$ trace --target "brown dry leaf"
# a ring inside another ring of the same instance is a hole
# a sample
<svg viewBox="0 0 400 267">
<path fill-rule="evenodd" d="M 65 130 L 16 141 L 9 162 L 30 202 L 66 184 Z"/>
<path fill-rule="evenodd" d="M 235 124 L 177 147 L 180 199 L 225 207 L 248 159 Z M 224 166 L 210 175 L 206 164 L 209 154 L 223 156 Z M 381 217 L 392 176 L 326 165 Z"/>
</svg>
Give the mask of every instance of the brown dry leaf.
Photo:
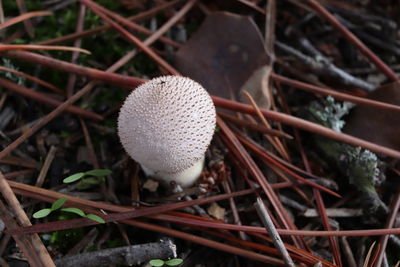
<svg viewBox="0 0 400 267">
<path fill-rule="evenodd" d="M 375 108 L 364 106 L 357 106 L 350 114 L 350 116 L 344 128 L 344 132 L 369 141 L 398 150 L 400 150 L 400 115 L 394 112 L 381 110 Z M 374 100 L 397 105 L 400 105 L 400 81 L 382 86 L 369 94 L 368 98 Z"/>
<path fill-rule="evenodd" d="M 238 99 L 238 93 L 241 87 L 256 70 L 268 63 L 267 56 L 264 46 L 262 36 L 258 28 L 251 18 L 230 13 L 224 12 L 217 12 L 208 16 L 198 30 L 191 38 L 177 53 L 174 61 L 177 69 L 185 76 L 192 78 L 201 84 L 212 94 L 222 97 L 231 99 L 233 96 Z"/>
<path fill-rule="evenodd" d="M 145 189 L 149 190 L 151 192 L 156 192 L 159 186 L 159 183 L 156 181 L 151 179 L 147 179 L 145 183 L 144 183 L 142 187 Z"/>
<path fill-rule="evenodd" d="M 269 76 L 272 69 L 270 65 L 266 65 L 255 71 L 251 77 L 247 80 L 240 90 L 240 100 L 243 102 L 248 102 L 246 97 L 243 95 L 243 91 L 247 91 L 256 102 L 259 107 L 266 109 L 270 109 L 271 103 L 271 94 L 269 88 Z"/>
<path fill-rule="evenodd" d="M 208 207 L 207 212 L 213 217 L 219 220 L 224 220 L 225 216 L 225 209 L 221 207 L 216 203 L 214 202 Z"/>
</svg>

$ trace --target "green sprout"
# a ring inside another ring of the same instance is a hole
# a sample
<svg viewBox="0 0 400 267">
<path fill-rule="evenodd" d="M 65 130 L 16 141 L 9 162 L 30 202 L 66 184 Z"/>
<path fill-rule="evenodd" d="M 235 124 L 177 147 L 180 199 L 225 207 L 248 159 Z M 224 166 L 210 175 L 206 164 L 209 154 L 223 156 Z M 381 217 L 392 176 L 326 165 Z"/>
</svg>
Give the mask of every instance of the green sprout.
<svg viewBox="0 0 400 267">
<path fill-rule="evenodd" d="M 51 213 L 61 208 L 67 200 L 66 196 L 61 198 L 53 202 L 51 208 L 48 208 L 42 209 L 34 213 L 32 216 L 37 219 L 46 217 Z M 72 213 L 76 214 L 84 218 L 86 218 L 90 219 L 99 223 L 105 223 L 104 219 L 94 214 L 85 214 L 85 212 L 77 208 L 62 208 L 61 211 Z"/>
<path fill-rule="evenodd" d="M 174 259 L 173 259 L 165 261 L 160 259 L 154 259 L 149 262 L 150 265 L 154 267 L 158 267 L 166 265 L 169 266 L 176 266 L 180 265 L 183 261 L 182 259 L 178 258 Z"/>
<path fill-rule="evenodd" d="M 80 209 L 72 207 L 68 208 L 61 208 L 67 200 L 66 196 L 61 198 L 53 202 L 51 208 L 42 209 L 34 213 L 33 217 L 37 219 L 47 217 L 51 213 L 59 209 L 64 212 L 73 213 L 84 218 L 87 218 L 91 220 L 95 221 L 99 223 L 105 223 L 105 220 L 98 216 L 94 214 L 87 214 Z M 94 177 L 99 178 L 103 177 L 112 173 L 111 170 L 105 169 L 96 169 L 85 172 L 80 172 L 72 175 L 68 177 L 63 180 L 64 183 L 71 183 L 79 180 L 85 177 L 90 176 L 88 179 L 90 179 Z"/>
<path fill-rule="evenodd" d="M 70 183 L 75 182 L 82 179 L 83 178 L 88 176 L 103 177 L 112 173 L 111 170 L 105 169 L 96 169 L 85 172 L 82 172 L 76 173 L 70 176 L 69 176 L 63 180 L 63 183 Z"/>
</svg>

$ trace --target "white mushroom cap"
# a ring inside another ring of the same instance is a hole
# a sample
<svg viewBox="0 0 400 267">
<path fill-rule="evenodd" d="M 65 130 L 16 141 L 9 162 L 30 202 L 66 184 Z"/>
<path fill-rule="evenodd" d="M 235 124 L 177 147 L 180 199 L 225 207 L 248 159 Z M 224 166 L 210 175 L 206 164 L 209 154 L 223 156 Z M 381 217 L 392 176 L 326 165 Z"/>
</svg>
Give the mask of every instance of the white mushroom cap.
<svg viewBox="0 0 400 267">
<path fill-rule="evenodd" d="M 200 174 L 203 164 L 205 152 L 211 141 L 214 132 L 216 120 L 216 111 L 210 96 L 204 88 L 196 82 L 188 78 L 177 76 L 163 76 L 151 80 L 141 85 L 128 96 L 120 111 L 118 122 L 118 132 L 122 144 L 127 153 L 135 160 L 141 164 L 146 173 L 160 179 L 164 178 L 168 181 L 174 180 L 179 184 L 183 186 L 191 185 Z M 197 174 L 193 175 L 187 173 L 189 169 L 196 169 Z"/>
</svg>

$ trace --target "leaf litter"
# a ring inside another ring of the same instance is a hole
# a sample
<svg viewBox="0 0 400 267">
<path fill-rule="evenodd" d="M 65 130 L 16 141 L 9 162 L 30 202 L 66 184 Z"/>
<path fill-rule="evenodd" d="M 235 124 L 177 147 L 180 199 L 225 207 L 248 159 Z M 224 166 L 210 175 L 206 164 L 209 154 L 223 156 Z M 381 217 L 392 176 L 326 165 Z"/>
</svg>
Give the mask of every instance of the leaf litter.
<svg viewBox="0 0 400 267">
<path fill-rule="evenodd" d="M 332 99 L 297 90 L 295 83 L 288 85 L 276 78 L 275 74 L 356 96 L 399 106 L 398 82 L 388 83 L 397 77 L 394 73 L 398 59 L 398 27 L 395 21 L 399 6 L 394 3 L 377 13 L 374 1 L 355 1 L 348 3 L 333 1 L 270 1 L 238 1 L 229 5 L 220 1 L 211 2 L 159 1 L 153 7 L 151 1 L 124 1 L 122 5 L 97 1 L 111 11 L 127 17 L 134 11 L 144 27 L 157 29 L 172 17 L 181 16 L 162 41 L 151 47 L 161 61 L 153 61 L 141 53 L 125 64 L 119 73 L 138 78 L 135 85 L 146 79 L 175 71 L 162 61 L 172 55 L 171 65 L 180 73 L 201 83 L 212 95 L 235 101 L 228 109 L 217 110 L 223 115 L 207 155 L 206 165 L 198 186 L 168 195 L 162 187 L 152 186 L 137 165 L 125 156 L 115 133 L 117 110 L 128 92 L 118 87 L 129 82 L 121 76 L 109 76 L 99 72 L 96 77 L 107 80 L 104 84 L 86 90 L 86 96 L 76 106 L 92 113 L 79 125 L 76 114 L 89 115 L 76 110 L 71 116 L 61 112 L 33 132 L 16 146 L 8 147 L 51 111 L 50 100 L 59 105 L 67 99 L 62 93 L 73 65 L 62 67 L 57 72 L 41 65 L 46 63 L 29 64 L 28 54 L 3 53 L 5 67 L 34 76 L 40 80 L 26 80 L 14 72 L 1 71 L 8 82 L 2 83 L 0 102 L 0 121 L 3 151 L 0 168 L 14 191 L 1 190 L 5 199 L 13 194 L 19 195 L 28 215 L 40 208 L 48 208 L 50 204 L 37 204 L 31 200 L 53 203 L 64 196 L 68 198 L 68 216 L 60 216 L 48 209 L 48 217 L 32 221 L 37 232 L 50 232 L 52 242 L 47 242 L 43 233 L 42 239 L 52 259 L 66 257 L 70 251 L 83 253 L 95 248 L 98 257 L 113 244 L 148 243 L 161 237 L 172 237 L 185 266 L 229 266 L 234 263 L 243 266 L 254 266 L 258 264 L 281 265 L 289 257 L 297 263 L 313 266 L 319 262 L 324 266 L 348 266 L 353 262 L 387 261 L 396 264 L 400 249 L 396 235 L 391 236 L 393 242 L 372 237 L 371 228 L 393 229 L 398 207 L 398 159 L 333 140 L 327 132 L 325 136 L 298 131 L 282 121 L 278 122 L 263 117 L 267 110 L 304 118 L 332 129 L 341 136 L 341 131 L 394 151 L 399 151 L 397 112 L 359 105 L 352 107 Z M 35 37 L 24 36 L 24 24 L 17 24 L 3 31 L 4 39 L 16 44 L 28 44 L 47 39 L 54 42 L 54 33 L 71 34 L 79 16 L 78 9 L 82 3 L 59 5 L 25 0 L 28 12 L 47 9 L 63 16 L 61 20 L 53 20 L 56 14 L 29 20 L 35 27 Z M 116 30 L 110 29 L 94 34 L 84 32 L 82 46 L 73 48 L 90 50 L 91 56 L 79 54 L 78 63 L 93 69 L 81 69 L 72 87 L 76 93 L 88 82 L 95 69 L 102 70 L 133 48 Z M 361 230 L 365 238 L 350 238 L 340 244 L 332 238 L 315 237 L 282 239 L 289 255 L 279 254 L 265 232 L 257 234 L 239 227 L 252 225 L 266 231 L 252 205 L 260 194 L 278 230 L 292 231 L 292 237 L 304 230 L 331 230 L 320 219 L 329 217 L 329 224 L 337 230 Z M 82 214 L 100 223 L 114 213 L 158 207 L 158 211 L 134 220 L 121 220 L 122 227 L 111 224 L 93 226 L 105 231 L 92 241 L 77 233 L 77 239 L 90 243 L 61 245 L 64 237 L 75 232 L 52 231 L 88 225 Z M 105 181 L 82 187 L 73 183 L 66 185 L 61 182 L 66 178 L 81 179 L 84 175 L 101 176 Z M 208 210 L 196 204 L 211 197 L 249 190 L 245 195 L 210 203 Z M 310 189 L 316 185 L 338 184 L 339 200 L 327 191 L 319 196 Z M 163 212 L 163 204 L 195 200 L 192 204 L 179 210 Z M 96 27 L 103 23 L 102 17 L 94 14 L 89 4 L 84 18 Z M 9 263 L 20 261 L 10 254 L 16 247 L 14 242 L 10 242 L 2 254 Z M 32 253 L 26 240 L 19 239 L 17 234 L 15 239 L 23 254 Z M 16 6 L 4 3 L 3 10 L 17 18 L 20 11 Z M 253 116 L 239 112 L 239 101 L 251 105 Z M 222 221 L 227 225 L 238 225 L 238 231 L 211 228 Z M 71 56 L 66 52 L 47 52 L 54 58 L 69 61 Z M 46 163 L 42 161 L 52 145 L 57 147 L 56 156 Z M 9 217 L 2 217 L 8 229 L 20 230 Z M 253 142 L 280 160 L 267 160 L 267 153 L 254 148 Z M 315 126 L 293 119 L 301 127 L 312 132 Z M 37 176 L 45 178 L 43 188 L 27 185 L 36 183 Z M 29 263 L 48 260 L 41 253 L 38 258 L 26 257 Z M 261 32 L 276 41 L 274 50 L 264 39 Z M 366 252 L 376 240 L 382 249 Z M 261 127 L 267 128 L 275 137 L 256 130 Z M 180 44 L 186 38 L 176 37 L 183 32 L 190 37 L 186 43 Z M 304 208 L 313 212 L 311 217 L 303 217 Z M 298 181 L 297 176 L 307 180 L 307 185 Z M 16 207 L 8 203 L 6 207 L 13 212 Z M 225 257 L 232 253 L 241 256 L 237 258 Z M 48 92 L 42 86 L 59 89 Z M 83 146 L 88 153 L 79 153 Z M 130 33 L 142 38 L 144 34 Z M 245 90 L 250 97 L 242 97 Z M 355 34 L 348 33 L 343 25 Z M 29 93 L 32 89 L 41 94 Z"/>
</svg>

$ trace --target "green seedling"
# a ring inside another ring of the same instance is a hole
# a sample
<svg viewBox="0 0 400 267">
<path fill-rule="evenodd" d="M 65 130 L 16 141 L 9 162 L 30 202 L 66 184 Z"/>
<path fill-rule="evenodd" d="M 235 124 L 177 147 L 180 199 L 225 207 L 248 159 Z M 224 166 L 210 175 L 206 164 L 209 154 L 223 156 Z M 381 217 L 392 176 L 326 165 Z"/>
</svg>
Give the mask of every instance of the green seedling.
<svg viewBox="0 0 400 267">
<path fill-rule="evenodd" d="M 103 177 L 111 174 L 112 173 L 111 170 L 105 169 L 96 169 L 85 172 L 82 172 L 76 173 L 70 176 L 69 176 L 63 180 L 63 183 L 72 183 L 82 179 L 83 178 L 88 176 Z"/>
<path fill-rule="evenodd" d="M 67 199 L 66 197 L 63 197 L 53 202 L 51 208 L 42 209 L 38 211 L 33 214 L 33 217 L 37 219 L 46 217 L 47 216 L 54 211 L 58 210 L 59 209 L 63 206 Z M 86 214 L 81 210 L 77 208 L 62 208 L 61 211 L 66 212 L 73 213 L 78 215 L 84 218 L 87 218 L 91 220 L 95 221 L 99 223 L 105 223 L 104 219 L 94 214 Z"/>
<path fill-rule="evenodd" d="M 39 218 L 43 218 L 47 216 L 52 212 L 62 207 L 66 201 L 68 199 L 65 197 L 61 197 L 63 198 L 58 199 L 54 202 L 52 204 L 51 208 L 42 209 L 38 211 L 33 214 L 33 217 L 37 219 Z"/>
<path fill-rule="evenodd" d="M 160 259 L 155 259 L 150 261 L 149 264 L 154 267 L 158 267 L 166 265 L 167 266 L 176 266 L 180 265 L 183 261 L 182 259 L 178 258 L 174 259 L 173 259 L 165 261 Z"/>
</svg>

